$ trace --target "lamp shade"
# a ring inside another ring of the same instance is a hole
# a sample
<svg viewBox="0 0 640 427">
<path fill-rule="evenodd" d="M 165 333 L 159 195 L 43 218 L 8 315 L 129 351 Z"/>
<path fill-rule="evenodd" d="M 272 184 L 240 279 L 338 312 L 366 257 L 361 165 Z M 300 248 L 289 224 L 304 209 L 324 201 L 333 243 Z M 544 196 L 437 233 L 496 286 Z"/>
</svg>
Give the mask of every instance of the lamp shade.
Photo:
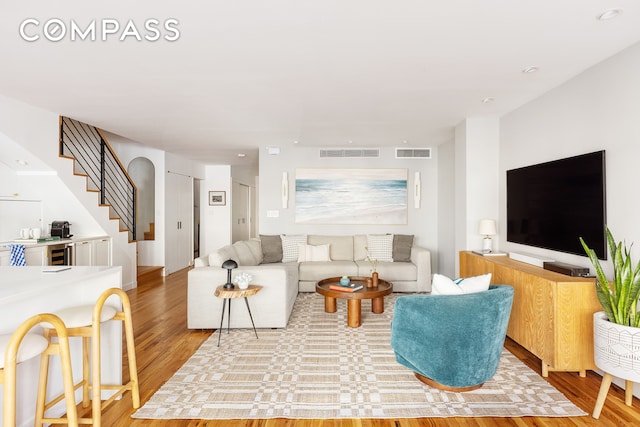
<svg viewBox="0 0 640 427">
<path fill-rule="evenodd" d="M 479 229 L 479 233 L 480 235 L 489 236 L 495 235 L 497 234 L 496 225 L 495 221 L 491 219 L 484 219 L 480 221 Z"/>
</svg>

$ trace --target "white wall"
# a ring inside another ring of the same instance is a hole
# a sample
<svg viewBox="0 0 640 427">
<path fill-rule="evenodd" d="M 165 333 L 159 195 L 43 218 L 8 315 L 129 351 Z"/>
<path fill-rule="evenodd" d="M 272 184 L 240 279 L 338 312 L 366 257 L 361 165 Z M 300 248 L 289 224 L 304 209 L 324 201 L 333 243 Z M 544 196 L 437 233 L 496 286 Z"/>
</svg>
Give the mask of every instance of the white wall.
<svg viewBox="0 0 640 427">
<path fill-rule="evenodd" d="M 636 263 L 640 256 L 640 227 L 638 227 L 640 200 L 636 195 L 638 182 L 637 174 L 640 149 L 640 43 L 579 75 L 570 81 L 502 118 L 500 130 L 501 136 L 499 169 L 500 185 L 500 246 L 502 250 L 528 253 L 552 258 L 558 261 L 589 267 L 590 263 L 586 257 L 568 254 L 506 242 L 506 221 L 505 172 L 509 169 L 603 149 L 606 149 L 607 222 L 617 240 L 625 239 L 627 243 L 635 242 L 631 252 Z M 609 261 L 604 263 L 610 277 L 612 272 Z M 640 385 L 635 385 L 635 395 L 640 397 Z"/>
<path fill-rule="evenodd" d="M 482 249 L 482 236 L 478 233 L 480 219 L 491 219 L 498 220 L 499 212 L 498 204 L 499 196 L 498 178 L 499 174 L 498 166 L 499 162 L 499 120 L 495 118 L 470 118 L 457 125 L 455 135 L 455 230 L 456 254 L 460 251 Z M 499 240 L 494 235 L 493 250 L 499 250 Z M 456 271 L 459 271 L 459 258 L 455 256 Z"/>
<path fill-rule="evenodd" d="M 455 184 L 456 180 L 455 165 L 455 144 L 453 140 L 448 143 L 438 146 L 438 200 L 437 204 L 438 216 L 438 242 L 437 265 L 434 259 L 432 262 L 436 271 L 449 277 L 456 277 L 456 263 L 457 255 L 455 241 Z"/>
<path fill-rule="evenodd" d="M 295 147 L 281 147 L 280 155 L 269 155 L 265 147 L 260 149 L 259 162 L 259 234 L 309 234 L 344 235 L 381 233 L 414 234 L 415 244 L 428 248 L 436 255 L 438 239 L 437 223 L 438 219 L 437 210 L 438 176 L 437 172 L 438 152 L 437 147 L 432 147 L 432 159 L 395 159 L 395 150 L 390 147 L 380 148 L 380 158 L 319 158 L 319 148 Z M 399 168 L 408 170 L 408 220 L 406 225 L 316 225 L 296 224 L 295 219 L 295 184 L 296 168 Z M 420 172 L 422 185 L 421 205 L 419 209 L 414 208 L 413 193 L 414 172 Z M 281 181 L 283 172 L 288 172 L 289 188 L 289 199 L 288 208 L 283 209 L 281 205 Z M 278 211 L 279 218 L 267 218 L 267 211 Z"/>
<path fill-rule="evenodd" d="M 200 197 L 201 241 L 200 254 L 205 255 L 210 253 L 221 247 L 231 243 L 231 181 L 231 167 L 227 165 L 213 165 L 205 167 L 205 177 L 200 183 L 201 194 Z M 208 195 L 209 191 L 226 191 L 226 206 L 209 206 Z"/>
</svg>

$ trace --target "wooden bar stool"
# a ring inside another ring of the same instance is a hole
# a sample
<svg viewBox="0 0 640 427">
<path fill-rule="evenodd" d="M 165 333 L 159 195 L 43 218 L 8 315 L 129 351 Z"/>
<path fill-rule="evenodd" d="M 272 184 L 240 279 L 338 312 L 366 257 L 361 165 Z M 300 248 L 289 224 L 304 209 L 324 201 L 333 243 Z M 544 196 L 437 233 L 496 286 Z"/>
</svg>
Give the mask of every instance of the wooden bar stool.
<svg viewBox="0 0 640 427">
<path fill-rule="evenodd" d="M 83 369 L 82 380 L 74 385 L 74 389 L 82 388 L 83 400 L 83 407 L 88 407 L 91 400 L 91 418 L 79 418 L 79 424 L 92 424 L 96 427 L 101 427 L 101 410 L 108 405 L 127 390 L 131 390 L 133 408 L 137 409 L 140 405 L 139 388 L 130 302 L 126 293 L 119 288 L 111 288 L 104 292 L 95 304 L 68 308 L 61 310 L 56 313 L 66 324 L 68 337 L 82 337 L 82 361 Z M 129 380 L 126 384 L 111 385 L 101 384 L 101 323 L 116 320 L 124 322 L 125 337 L 128 361 Z M 46 382 L 40 381 L 38 393 L 37 419 L 36 427 L 51 421 L 42 416 L 44 411 L 61 400 L 62 395 L 46 403 Z M 122 307 L 122 311 L 105 303 L 111 295 L 119 296 Z M 102 403 L 100 390 L 115 390 L 114 394 Z M 47 373 L 49 360 L 45 356 L 41 362 L 41 377 Z M 44 335 L 48 340 L 57 335 L 56 331 L 51 329 L 45 329 Z M 88 393 L 91 389 L 91 399 Z"/>
<path fill-rule="evenodd" d="M 61 359 L 62 376 L 64 388 L 63 396 L 66 400 L 67 418 L 50 419 L 56 422 L 64 422 L 71 426 L 78 426 L 78 422 L 74 391 L 73 379 L 68 338 L 65 326 L 61 319 L 51 314 L 38 314 L 24 321 L 13 334 L 0 335 L 0 351 L 4 357 L 0 361 L 0 384 L 4 384 L 3 417 L 3 427 L 16 427 L 16 385 L 17 381 L 16 374 L 18 364 L 40 355 L 44 359 L 53 354 L 58 354 Z M 59 338 L 58 343 L 50 343 L 45 337 L 32 333 L 28 333 L 32 328 L 41 323 L 46 323 L 55 330 Z M 39 380 L 46 382 L 46 378 Z"/>
</svg>

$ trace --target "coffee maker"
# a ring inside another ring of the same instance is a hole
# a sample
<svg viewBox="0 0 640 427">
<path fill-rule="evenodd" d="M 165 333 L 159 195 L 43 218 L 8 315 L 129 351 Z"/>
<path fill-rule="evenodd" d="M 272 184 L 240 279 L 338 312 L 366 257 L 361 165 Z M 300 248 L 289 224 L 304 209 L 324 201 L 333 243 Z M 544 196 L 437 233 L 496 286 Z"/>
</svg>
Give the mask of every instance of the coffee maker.
<svg viewBox="0 0 640 427">
<path fill-rule="evenodd" d="M 73 236 L 70 232 L 70 225 L 68 221 L 53 221 L 51 225 L 51 237 L 60 237 L 60 239 L 67 239 Z"/>
</svg>

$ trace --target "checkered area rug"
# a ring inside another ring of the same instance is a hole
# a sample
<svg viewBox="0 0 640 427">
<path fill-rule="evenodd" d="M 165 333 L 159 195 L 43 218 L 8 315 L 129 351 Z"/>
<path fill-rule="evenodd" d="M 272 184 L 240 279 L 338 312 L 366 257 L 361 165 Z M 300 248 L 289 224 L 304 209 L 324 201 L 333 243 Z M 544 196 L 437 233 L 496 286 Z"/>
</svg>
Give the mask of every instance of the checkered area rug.
<svg viewBox="0 0 640 427">
<path fill-rule="evenodd" d="M 396 294 L 385 298 L 385 314 L 371 314 L 370 301 L 362 301 L 362 327 L 347 328 L 346 301 L 338 300 L 338 313 L 325 313 L 323 297 L 312 293 L 299 295 L 287 328 L 275 330 L 261 329 L 257 340 L 252 330 L 231 330 L 230 334 L 222 333 L 221 347 L 217 346 L 218 334 L 213 334 L 178 371 L 133 417 L 155 419 L 255 419 L 286 418 L 303 419 L 461 417 L 514 417 L 531 416 L 554 417 L 581 416 L 587 415 L 542 378 L 504 349 L 498 373 L 480 389 L 463 393 L 444 392 L 430 387 L 418 381 L 411 371 L 396 362 L 390 344 L 390 323 Z"/>
</svg>

